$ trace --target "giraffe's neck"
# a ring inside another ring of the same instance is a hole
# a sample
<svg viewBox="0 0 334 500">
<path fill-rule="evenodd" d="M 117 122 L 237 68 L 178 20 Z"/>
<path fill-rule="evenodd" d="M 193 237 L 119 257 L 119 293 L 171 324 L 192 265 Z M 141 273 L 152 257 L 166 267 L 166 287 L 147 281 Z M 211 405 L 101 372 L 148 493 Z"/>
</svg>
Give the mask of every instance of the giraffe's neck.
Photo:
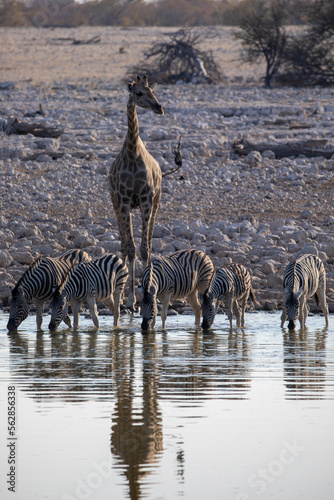
<svg viewBox="0 0 334 500">
<path fill-rule="evenodd" d="M 125 144 L 128 156 L 135 156 L 138 151 L 139 143 L 140 142 L 139 135 L 139 130 L 138 119 L 135 105 L 129 100 L 127 106 L 128 129 Z"/>
</svg>

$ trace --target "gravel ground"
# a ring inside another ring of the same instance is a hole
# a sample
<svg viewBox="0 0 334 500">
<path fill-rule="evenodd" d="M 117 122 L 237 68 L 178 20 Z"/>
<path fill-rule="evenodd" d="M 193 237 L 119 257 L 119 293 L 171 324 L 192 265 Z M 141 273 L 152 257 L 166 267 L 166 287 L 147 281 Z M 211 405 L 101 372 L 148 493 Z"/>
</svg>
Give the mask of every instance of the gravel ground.
<svg viewBox="0 0 334 500">
<path fill-rule="evenodd" d="M 326 159 L 322 156 L 311 158 L 305 156 L 276 158 L 271 150 L 239 157 L 233 150 L 233 143 L 242 139 L 274 145 L 296 143 L 334 151 L 333 115 L 333 89 L 262 89 L 254 81 L 245 85 L 246 77 L 252 81 L 253 68 L 240 84 L 236 84 L 230 63 L 226 81 L 218 85 L 182 85 L 157 87 L 156 94 L 165 111 L 164 117 L 139 109 L 140 136 L 166 173 L 173 167 L 172 149 L 182 136 L 183 167 L 178 172 L 163 178 L 163 193 L 153 238 L 153 254 L 164 254 L 183 248 L 200 248 L 209 254 L 216 267 L 232 262 L 241 262 L 249 268 L 260 309 L 274 310 L 282 306 L 281 280 L 287 263 L 302 253 L 316 253 L 324 262 L 327 274 L 327 292 L 330 310 L 334 312 L 334 218 L 333 213 L 334 159 Z M 106 61 L 94 55 L 93 68 L 100 64 L 100 72 L 88 78 L 75 68 L 87 65 L 92 55 L 88 53 L 79 62 L 74 47 L 66 45 L 63 60 L 51 43 L 57 57 L 57 64 L 45 71 L 43 81 L 39 72 L 27 81 L 23 78 L 23 59 L 18 60 L 16 79 L 13 64 L 2 62 L 0 81 L 14 82 L 0 92 L 0 111 L 3 122 L 14 116 L 23 121 L 59 127 L 64 131 L 58 139 L 0 134 L 0 304 L 6 308 L 11 289 L 26 268 L 38 255 L 53 255 L 67 248 L 80 247 L 95 256 L 120 250 L 118 230 L 108 190 L 107 176 L 110 165 L 121 147 L 126 133 L 126 112 L 127 92 L 118 74 L 111 79 L 106 74 Z M 40 37 L 58 37 L 63 31 L 11 30 L 13 40 L 25 39 L 27 56 L 25 64 L 29 65 L 29 42 L 33 43 L 32 31 L 40 44 Z M 134 230 L 138 248 L 141 231 L 139 212 L 134 212 Z M 40 103 L 44 106 L 45 116 L 35 115 Z M 143 36 L 146 30 L 133 30 L 132 36 Z M 75 35 L 88 37 L 93 33 L 80 31 Z M 141 276 L 142 268 L 138 259 L 137 276 Z M 226 58 L 227 48 L 216 52 Z M 71 60 L 74 68 L 70 77 Z"/>
</svg>

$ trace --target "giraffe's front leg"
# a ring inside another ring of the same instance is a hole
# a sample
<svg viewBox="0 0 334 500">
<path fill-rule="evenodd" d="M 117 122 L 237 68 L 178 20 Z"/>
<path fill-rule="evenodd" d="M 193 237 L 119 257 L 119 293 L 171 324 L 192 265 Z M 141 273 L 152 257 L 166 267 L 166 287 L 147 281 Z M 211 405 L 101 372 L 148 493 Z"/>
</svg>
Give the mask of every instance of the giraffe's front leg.
<svg viewBox="0 0 334 500">
<path fill-rule="evenodd" d="M 125 264 L 126 264 L 127 258 L 127 249 L 128 241 L 125 223 L 123 215 L 116 201 L 113 197 L 112 199 L 114 208 L 118 224 L 120 234 L 122 259 Z"/>
<path fill-rule="evenodd" d="M 141 208 L 142 222 L 142 237 L 140 249 L 140 253 L 141 259 L 143 263 L 144 269 L 148 265 L 150 256 L 149 235 L 149 231 L 150 223 L 152 216 L 151 207 L 146 205 L 141 204 Z"/>
<path fill-rule="evenodd" d="M 161 197 L 161 191 L 160 188 L 153 198 L 149 199 L 147 203 L 142 203 L 140 209 L 141 207 L 142 221 L 142 233 L 141 254 L 141 258 L 143 262 L 145 268 L 148 264 L 151 256 L 152 244 L 152 240 L 154 228 L 155 220 Z"/>
<path fill-rule="evenodd" d="M 136 251 L 133 234 L 131 213 L 129 209 L 128 210 L 124 209 L 122 212 L 127 236 L 127 246 L 126 251 L 128 256 L 129 262 L 128 266 L 129 272 L 129 293 L 127 301 L 126 308 L 131 310 L 133 313 L 136 300 L 135 293 L 135 265 Z"/>
</svg>

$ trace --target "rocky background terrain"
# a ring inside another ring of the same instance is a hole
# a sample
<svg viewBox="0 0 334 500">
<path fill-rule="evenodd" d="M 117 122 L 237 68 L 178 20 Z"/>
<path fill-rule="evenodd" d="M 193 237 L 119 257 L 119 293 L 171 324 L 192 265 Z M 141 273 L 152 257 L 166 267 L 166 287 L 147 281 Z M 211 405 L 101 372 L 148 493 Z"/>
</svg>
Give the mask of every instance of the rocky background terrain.
<svg viewBox="0 0 334 500">
<path fill-rule="evenodd" d="M 138 109 L 141 138 L 166 173 L 174 167 L 172 150 L 181 135 L 184 162 L 179 172 L 163 177 L 163 193 L 154 231 L 153 254 L 165 254 L 184 248 L 197 248 L 207 252 L 216 267 L 232 262 L 244 263 L 250 271 L 259 309 L 273 310 L 282 308 L 282 275 L 288 262 L 302 253 L 315 253 L 323 260 L 327 274 L 327 293 L 330 311 L 334 312 L 334 216 L 333 212 L 334 158 L 330 155 L 310 158 L 304 155 L 276 158 L 272 149 L 241 156 L 234 152 L 233 144 L 243 139 L 272 146 L 297 143 L 305 147 L 334 151 L 334 88 L 295 88 L 263 89 L 259 80 L 263 68 L 239 66 L 235 59 L 238 48 L 229 31 L 219 28 L 213 49 L 225 75 L 225 81 L 216 85 L 178 85 L 157 87 L 156 94 L 165 111 L 164 117 Z M 160 32 L 155 27 L 124 30 L 118 28 L 63 30 L 38 30 L 3 29 L 8 44 L 0 49 L 0 119 L 5 123 L 14 116 L 27 123 L 39 123 L 64 130 L 58 138 L 39 138 L 32 135 L 10 135 L 0 132 L 0 305 L 6 309 L 12 287 L 37 256 L 53 256 L 68 248 L 83 248 L 94 257 L 110 252 L 120 253 L 119 233 L 108 189 L 108 169 L 122 145 L 127 130 L 126 115 L 127 91 L 122 79 L 129 64 L 138 62 L 144 49 Z M 73 45 L 71 39 L 88 37 L 101 35 L 101 43 L 97 45 Z M 141 223 L 139 212 L 135 211 L 133 221 L 136 243 L 139 250 Z M 143 268 L 138 258 L 137 274 L 139 279 Z M 41 103 L 45 115 L 36 114 Z"/>
</svg>

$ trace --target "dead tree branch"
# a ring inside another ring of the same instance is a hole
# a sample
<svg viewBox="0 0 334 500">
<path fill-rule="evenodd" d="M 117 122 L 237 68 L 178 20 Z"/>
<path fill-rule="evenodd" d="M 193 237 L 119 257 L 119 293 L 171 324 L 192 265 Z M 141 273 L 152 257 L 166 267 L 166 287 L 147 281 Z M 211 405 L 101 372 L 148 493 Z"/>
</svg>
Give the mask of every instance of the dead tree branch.
<svg viewBox="0 0 334 500">
<path fill-rule="evenodd" d="M 24 135 L 31 134 L 37 137 L 45 137 L 58 138 L 63 132 L 63 130 L 53 127 L 48 127 L 38 123 L 34 123 L 20 122 L 18 118 L 13 117 L 8 120 L 0 120 L 0 131 L 1 131 L 8 135 L 16 134 L 17 135 Z"/>
</svg>

